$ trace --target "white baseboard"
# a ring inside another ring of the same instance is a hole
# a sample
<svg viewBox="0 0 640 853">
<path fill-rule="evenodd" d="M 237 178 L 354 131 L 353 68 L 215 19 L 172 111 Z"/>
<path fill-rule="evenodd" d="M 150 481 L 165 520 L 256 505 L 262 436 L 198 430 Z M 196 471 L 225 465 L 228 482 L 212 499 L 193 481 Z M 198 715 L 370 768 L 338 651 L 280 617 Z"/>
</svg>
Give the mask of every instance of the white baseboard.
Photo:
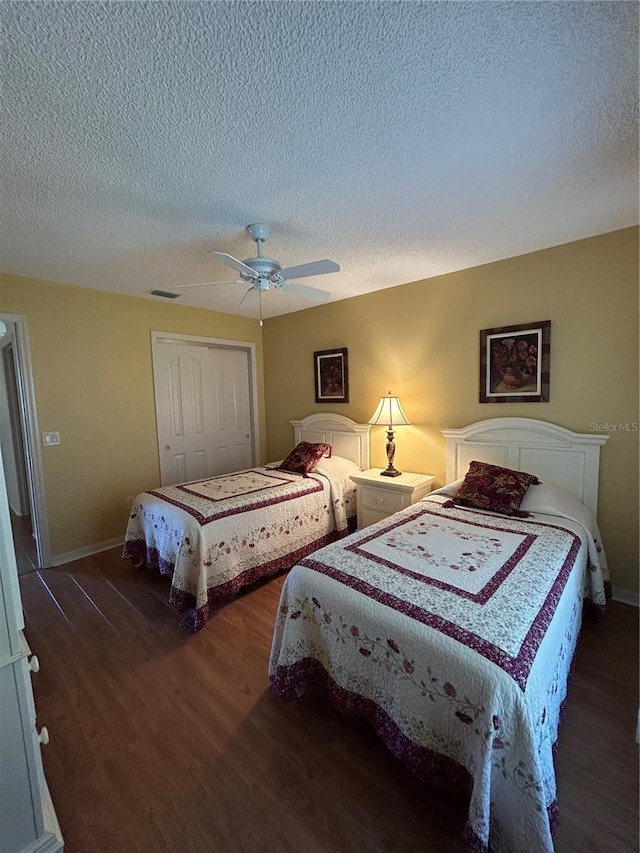
<svg viewBox="0 0 640 853">
<path fill-rule="evenodd" d="M 123 537 L 120 537 L 105 541 L 84 548 L 78 549 L 74 551 L 52 556 L 52 566 L 58 566 L 111 549 L 115 547 L 122 546 L 124 541 Z"/>
<path fill-rule="evenodd" d="M 640 593 L 614 586 L 612 588 L 612 596 L 613 600 L 623 603 L 631 605 L 636 607 L 640 606 Z"/>
</svg>

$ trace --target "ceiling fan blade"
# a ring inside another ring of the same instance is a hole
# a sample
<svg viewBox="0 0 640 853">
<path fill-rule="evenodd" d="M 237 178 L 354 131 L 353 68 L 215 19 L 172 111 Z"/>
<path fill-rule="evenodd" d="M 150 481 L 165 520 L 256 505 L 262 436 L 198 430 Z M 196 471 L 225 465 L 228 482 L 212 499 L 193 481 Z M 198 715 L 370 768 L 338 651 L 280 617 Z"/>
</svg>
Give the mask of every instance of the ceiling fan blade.
<svg viewBox="0 0 640 853">
<path fill-rule="evenodd" d="M 288 281 L 283 281 L 275 288 L 292 294 L 297 295 L 316 302 L 325 302 L 330 300 L 331 294 L 327 291 L 311 287 Z"/>
<path fill-rule="evenodd" d="M 240 279 L 234 279 L 236 280 L 223 281 L 207 282 L 197 283 L 178 285 L 171 285 L 172 289 L 181 289 L 195 287 L 209 286 L 227 284 L 234 284 L 245 283 Z"/>
<path fill-rule="evenodd" d="M 340 267 L 335 261 L 327 259 L 317 261 L 305 264 L 280 270 L 279 273 L 283 278 L 289 279 L 293 279 L 335 272 L 340 271 Z"/>
<path fill-rule="evenodd" d="M 254 270 L 246 264 L 230 255 L 222 252 L 214 251 L 213 254 L 219 260 L 226 265 L 237 270 L 240 273 L 254 277 L 256 274 Z"/>
</svg>

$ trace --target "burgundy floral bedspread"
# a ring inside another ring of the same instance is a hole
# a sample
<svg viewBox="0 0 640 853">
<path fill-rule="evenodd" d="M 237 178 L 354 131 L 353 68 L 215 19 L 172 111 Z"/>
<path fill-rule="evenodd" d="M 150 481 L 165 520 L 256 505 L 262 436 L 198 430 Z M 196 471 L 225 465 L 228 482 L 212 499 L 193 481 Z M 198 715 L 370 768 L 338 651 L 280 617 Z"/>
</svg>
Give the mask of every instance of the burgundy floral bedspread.
<svg viewBox="0 0 640 853">
<path fill-rule="evenodd" d="M 557 738 L 560 713 L 581 621 L 583 590 L 586 585 L 595 600 L 604 600 L 603 575 L 595 547 L 584 526 L 571 519 L 535 514 L 525 520 L 444 505 L 447 496 L 433 497 L 306 558 L 290 572 L 283 587 L 270 660 L 270 675 L 275 692 L 290 698 L 302 695 L 311 683 L 324 683 L 340 709 L 369 719 L 390 749 L 424 778 L 464 786 L 471 795 L 466 836 L 469 850 L 550 853 L 557 805 L 552 749 Z"/>
<path fill-rule="evenodd" d="M 311 476 L 307 478 L 265 466 L 139 494 L 132 505 L 125 538 L 123 557 L 147 562 L 172 578 L 170 601 L 184 616 L 182 624 L 185 629 L 199 630 L 208 618 L 210 602 L 218 598 L 234 594 L 247 584 L 291 566 L 301 558 L 347 532 L 350 519 L 355 513 L 355 490 L 348 477 Z"/>
</svg>

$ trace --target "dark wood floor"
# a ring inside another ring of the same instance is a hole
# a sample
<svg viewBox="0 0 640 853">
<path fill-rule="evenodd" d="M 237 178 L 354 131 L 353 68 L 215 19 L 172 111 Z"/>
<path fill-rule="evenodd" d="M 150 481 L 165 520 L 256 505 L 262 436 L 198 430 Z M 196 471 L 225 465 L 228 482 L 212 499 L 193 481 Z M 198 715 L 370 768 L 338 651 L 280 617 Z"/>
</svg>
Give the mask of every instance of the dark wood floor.
<svg viewBox="0 0 640 853">
<path fill-rule="evenodd" d="M 113 550 L 61 567 L 23 575 L 20 580 L 26 615 L 26 635 L 42 666 L 33 679 L 39 722 L 49 728 L 51 743 L 43 749 L 45 769 L 68 853 L 188 853 L 267 853 L 383 853 L 458 853 L 466 808 L 424 788 L 394 760 L 365 725 L 339 715 L 321 692 L 287 704 L 271 695 L 266 669 L 282 576 L 219 606 L 204 629 L 193 637 L 181 634 L 176 614 L 166 605 L 167 581 L 147 570 L 136 571 Z M 557 853 L 631 853 L 638 850 L 638 759 L 635 733 L 638 704 L 638 610 L 612 602 L 604 623 L 584 622 L 556 759 L 561 821 L 556 838 Z"/>
</svg>

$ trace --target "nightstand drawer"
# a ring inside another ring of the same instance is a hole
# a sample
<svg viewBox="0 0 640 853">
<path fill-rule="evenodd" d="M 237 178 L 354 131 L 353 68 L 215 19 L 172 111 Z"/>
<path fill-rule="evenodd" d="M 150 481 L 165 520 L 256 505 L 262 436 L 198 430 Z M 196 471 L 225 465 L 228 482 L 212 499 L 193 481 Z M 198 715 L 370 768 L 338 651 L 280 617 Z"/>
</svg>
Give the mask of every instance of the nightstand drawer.
<svg viewBox="0 0 640 853">
<path fill-rule="evenodd" d="M 385 514 L 391 514 L 397 512 L 405 506 L 405 495 L 395 492 L 386 492 L 382 489 L 359 486 L 358 491 L 363 507 L 375 510 Z"/>
<path fill-rule="evenodd" d="M 359 528 L 364 528 L 390 517 L 387 513 L 379 512 L 376 510 L 363 507 L 362 506 L 359 521 Z"/>
</svg>

